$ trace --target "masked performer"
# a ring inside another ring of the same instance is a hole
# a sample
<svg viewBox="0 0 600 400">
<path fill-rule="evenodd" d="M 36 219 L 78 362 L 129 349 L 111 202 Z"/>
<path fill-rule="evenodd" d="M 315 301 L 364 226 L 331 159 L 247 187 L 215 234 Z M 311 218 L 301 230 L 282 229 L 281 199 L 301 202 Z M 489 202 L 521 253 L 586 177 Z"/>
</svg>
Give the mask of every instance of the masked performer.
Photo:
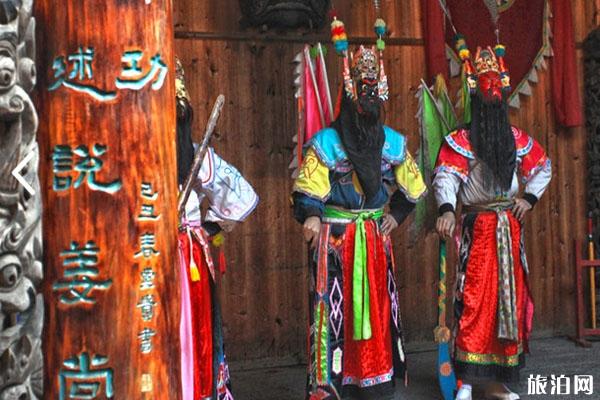
<svg viewBox="0 0 600 400">
<path fill-rule="evenodd" d="M 344 71 L 347 78 L 339 116 L 330 127 L 318 132 L 307 145 L 305 155 L 299 175 L 295 182 L 293 196 L 295 218 L 304 225 L 304 237 L 312 247 L 310 260 L 313 276 L 310 310 L 310 358 L 307 399 L 339 399 L 343 398 L 384 399 L 393 394 L 394 377 L 405 378 L 404 354 L 390 232 L 402 222 L 414 208 L 416 201 L 426 193 L 426 187 L 416 164 L 407 150 L 405 137 L 381 122 L 382 98 L 387 98 L 387 80 L 375 49 L 362 47 L 354 54 L 352 67 Z M 389 213 L 383 210 L 389 202 Z"/>
<path fill-rule="evenodd" d="M 221 230 L 230 231 L 234 224 L 244 220 L 256 207 L 258 198 L 253 189 L 237 170 L 218 156 L 210 147 L 205 157 L 182 216 L 178 241 L 181 272 L 181 318 L 180 329 L 183 400 L 233 400 L 230 387 L 229 373 L 223 349 L 220 309 L 215 291 L 215 270 L 208 245 Z M 178 181 L 181 189 L 192 166 L 195 148 L 191 136 L 192 110 L 185 87 L 183 69 L 177 59 L 177 135 Z M 202 220 L 200 206 L 205 197 L 208 202 L 208 211 Z"/>
<path fill-rule="evenodd" d="M 461 235 L 455 309 L 458 318 L 455 342 L 455 365 L 457 373 L 467 383 L 476 377 L 492 378 L 486 389 L 488 398 L 515 400 L 520 397 L 499 382 L 516 381 L 523 362 L 531 327 L 533 308 L 527 279 L 528 267 L 523 246 L 522 225 L 526 213 L 534 206 L 549 184 L 551 177 L 551 164 L 540 144 L 524 132 L 509 123 L 507 100 L 510 89 L 509 75 L 504 60 L 504 47 L 499 45 L 494 49 L 478 49 L 473 66 L 464 38 L 459 38 L 457 46 L 470 90 L 472 122 L 464 129 L 459 129 L 449 134 L 439 153 L 433 186 L 441 215 L 437 221 L 437 230 L 441 236 L 448 239 L 453 234 L 456 223 L 455 212 L 458 198 L 462 202 Z M 471 399 L 471 386 L 466 383 L 458 393 L 458 399 Z M 519 175 L 525 185 L 524 195 L 519 197 Z"/>
</svg>

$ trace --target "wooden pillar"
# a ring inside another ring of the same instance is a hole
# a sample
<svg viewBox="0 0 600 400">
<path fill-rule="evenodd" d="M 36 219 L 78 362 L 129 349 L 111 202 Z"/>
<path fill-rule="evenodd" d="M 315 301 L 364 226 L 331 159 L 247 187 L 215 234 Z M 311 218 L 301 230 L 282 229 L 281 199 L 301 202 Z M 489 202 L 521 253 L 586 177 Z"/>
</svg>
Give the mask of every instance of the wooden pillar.
<svg viewBox="0 0 600 400">
<path fill-rule="evenodd" d="M 180 399 L 179 360 L 179 302 L 176 242 L 177 231 L 174 66 L 171 0 L 110 0 L 96 1 L 64 0 L 58 5 L 54 0 L 38 0 L 35 11 L 38 24 L 40 82 L 38 88 L 42 184 L 44 199 L 44 226 L 46 278 L 44 288 L 46 302 L 45 349 L 46 399 L 86 398 L 145 399 Z"/>
</svg>

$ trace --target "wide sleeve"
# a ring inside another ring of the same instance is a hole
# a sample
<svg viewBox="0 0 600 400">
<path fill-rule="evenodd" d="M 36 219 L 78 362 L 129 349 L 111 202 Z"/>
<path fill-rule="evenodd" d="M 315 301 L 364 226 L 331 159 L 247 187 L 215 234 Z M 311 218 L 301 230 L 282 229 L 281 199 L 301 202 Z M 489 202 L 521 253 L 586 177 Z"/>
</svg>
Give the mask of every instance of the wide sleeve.
<svg viewBox="0 0 600 400">
<path fill-rule="evenodd" d="M 203 170 L 205 161 L 213 164 L 208 167 L 210 167 L 209 176 L 201 170 L 201 175 L 204 173 L 205 177 L 199 176 L 198 179 L 202 180 L 202 184 L 199 190 L 206 196 L 209 206 L 205 220 L 207 221 L 218 222 L 226 220 L 240 222 L 244 220 L 254 210 L 258 203 L 258 196 L 250 184 L 239 172 L 236 168 L 217 155 L 214 151 L 210 151 L 211 158 L 203 160 Z"/>
<path fill-rule="evenodd" d="M 469 167 L 468 160 L 466 156 L 457 152 L 445 141 L 440 150 L 434 172 L 433 187 L 434 194 L 441 214 L 447 211 L 455 211 L 457 204 L 457 198 L 462 182 L 465 182 L 468 178 Z"/>
<path fill-rule="evenodd" d="M 330 193 L 331 189 L 329 174 L 329 169 L 319 158 L 313 148 L 309 148 L 306 153 L 297 177 L 294 183 L 292 199 L 294 208 L 294 216 L 299 222 L 303 223 L 305 219 L 311 216 L 316 216 L 321 217 L 324 209 L 324 204 Z"/>
<path fill-rule="evenodd" d="M 519 169 L 520 174 L 525 185 L 524 198 L 533 205 L 536 203 L 546 190 L 551 180 L 552 172 L 551 161 L 544 150 L 538 142 L 532 138 L 529 138 L 530 146 L 530 150 L 522 157 Z"/>
<path fill-rule="evenodd" d="M 427 194 L 427 187 L 417 164 L 407 149 L 403 162 L 395 166 L 394 167 L 394 177 L 399 190 L 403 193 L 408 202 L 415 203 Z"/>
<path fill-rule="evenodd" d="M 390 213 L 399 225 L 405 220 L 416 207 L 416 203 L 415 203 L 408 199 L 406 195 L 400 190 L 396 190 L 391 197 L 389 203 Z"/>
</svg>

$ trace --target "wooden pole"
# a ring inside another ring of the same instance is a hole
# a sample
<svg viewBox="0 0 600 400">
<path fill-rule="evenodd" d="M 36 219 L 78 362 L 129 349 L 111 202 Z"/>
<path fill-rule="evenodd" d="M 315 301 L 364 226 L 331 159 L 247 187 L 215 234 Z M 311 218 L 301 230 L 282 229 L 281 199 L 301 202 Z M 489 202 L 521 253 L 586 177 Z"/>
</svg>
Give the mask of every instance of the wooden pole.
<svg viewBox="0 0 600 400">
<path fill-rule="evenodd" d="M 595 268 L 596 267 L 590 267 L 589 271 L 590 287 L 591 324 L 593 330 L 597 328 L 596 296 Z M 593 225 L 591 212 L 588 218 L 588 252 L 589 260 L 591 261 L 595 260 L 595 253 L 593 235 Z"/>
<path fill-rule="evenodd" d="M 186 205 L 192 190 L 192 185 L 195 181 L 202 166 L 203 161 L 209 146 L 210 141 L 218 120 L 226 98 L 222 95 L 219 95 L 214 105 L 207 124 L 203 140 L 201 144 L 195 153 L 191 170 L 188 175 L 183 186 L 183 188 L 179 195 L 177 208 L 179 216 L 182 216 L 185 210 Z"/>
<path fill-rule="evenodd" d="M 58 7 L 55 1 L 39 0 L 36 5 L 40 59 L 38 99 L 41 123 L 39 131 L 43 179 L 46 282 L 45 286 L 47 317 L 45 329 L 45 398 L 179 399 L 181 395 L 179 365 L 179 283 L 176 248 L 177 222 L 176 118 L 174 84 L 174 62 L 171 0 L 114 0 L 94 1 L 64 0 Z"/>
</svg>

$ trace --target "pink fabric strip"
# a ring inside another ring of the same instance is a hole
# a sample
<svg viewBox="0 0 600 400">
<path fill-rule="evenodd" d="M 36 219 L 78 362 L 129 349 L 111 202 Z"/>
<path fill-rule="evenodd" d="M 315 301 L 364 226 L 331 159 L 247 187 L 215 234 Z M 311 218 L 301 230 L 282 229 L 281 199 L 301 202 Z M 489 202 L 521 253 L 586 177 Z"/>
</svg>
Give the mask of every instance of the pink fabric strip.
<svg viewBox="0 0 600 400">
<path fill-rule="evenodd" d="M 187 275 L 187 265 L 182 251 L 180 246 L 178 253 L 179 257 L 181 288 L 181 309 L 180 332 L 181 360 L 182 392 L 182 400 L 194 400 L 194 361 L 192 327 L 191 307 L 190 298 L 190 290 Z"/>
<path fill-rule="evenodd" d="M 185 227 L 191 227 L 196 228 L 201 227 L 201 221 L 199 220 L 188 220 L 184 217 L 183 216 L 181 223 L 182 226 Z"/>
</svg>

